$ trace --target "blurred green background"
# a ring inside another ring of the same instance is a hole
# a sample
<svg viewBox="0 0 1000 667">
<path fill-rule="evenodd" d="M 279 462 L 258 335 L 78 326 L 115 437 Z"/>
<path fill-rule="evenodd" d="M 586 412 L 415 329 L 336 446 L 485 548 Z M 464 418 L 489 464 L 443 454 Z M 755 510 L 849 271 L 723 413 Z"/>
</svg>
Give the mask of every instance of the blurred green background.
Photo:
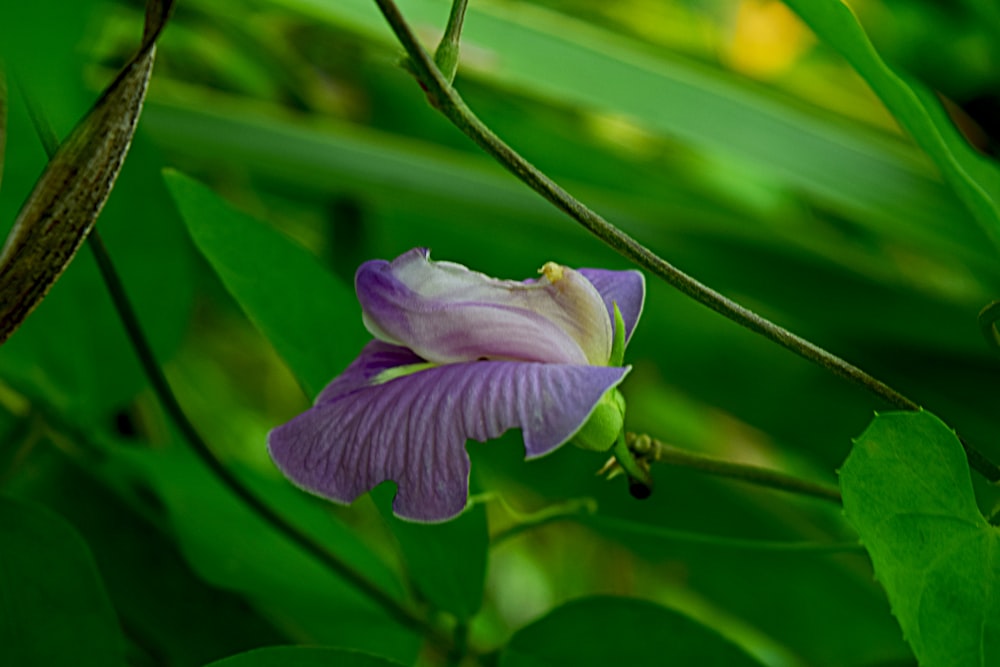
<svg viewBox="0 0 1000 667">
<path fill-rule="evenodd" d="M 533 513 L 572 499 L 593 498 L 599 513 L 530 530 L 486 548 L 481 522 L 438 534 L 435 566 L 414 566 L 414 550 L 368 498 L 341 509 L 304 496 L 281 479 L 266 457 L 265 432 L 305 409 L 312 399 L 246 316 L 194 244 L 162 177 L 165 166 L 181 170 L 310 252 L 343 284 L 329 295 L 300 280 L 301 267 L 260 261 L 258 281 L 300 284 L 287 298 L 337 309 L 337 326 L 308 332 L 336 373 L 368 339 L 349 291 L 355 268 L 366 259 L 394 257 L 415 245 L 499 278 L 528 278 L 545 262 L 628 269 L 626 262 L 507 174 L 437 113 L 399 62 L 401 51 L 370 0 L 182 0 L 159 43 L 156 67 L 138 135 L 99 226 L 182 405 L 218 455 L 271 503 L 394 594 L 404 593 L 406 571 L 469 569 L 459 587 L 465 613 L 431 600 L 451 622 L 470 621 L 472 642 L 485 652 L 500 648 L 514 631 L 572 597 L 605 593 L 652 600 L 702 620 L 768 665 L 890 665 L 912 660 L 864 555 L 769 550 L 698 542 L 662 529 L 757 540 L 834 542 L 855 539 L 835 507 L 674 469 L 656 468 L 657 492 L 644 503 L 629 498 L 623 481 L 595 478 L 602 457 L 570 448 L 526 464 L 517 433 L 469 447 L 477 489 L 500 494 L 519 513 Z M 529 160 L 648 247 L 707 284 L 863 368 L 918 401 L 996 459 L 998 359 L 978 333 L 977 312 L 1000 294 L 998 251 L 969 209 L 848 63 L 783 4 L 766 0 L 489 0 L 472 0 L 456 86 L 481 118 Z M 254 518 L 190 455 L 156 405 L 87 250 L 83 250 L 43 304 L 0 351 L 0 482 L 4 494 L 43 503 L 74 525 L 92 554 L 121 627 L 130 665 L 199 665 L 254 647 L 294 642 L 367 650 L 408 664 L 438 660 L 414 635 Z M 867 394 L 725 320 L 648 275 L 645 311 L 627 354 L 628 427 L 682 447 L 787 470 L 831 484 L 852 443 L 881 405 Z M 38 0 L 0 5 L 0 42 L 12 77 L 7 148 L 0 194 L 0 228 L 5 234 L 46 162 L 20 97 L 29 90 L 64 137 L 137 46 L 143 18 L 140 2 Z M 890 65 L 940 92 L 961 130 L 984 157 L 996 149 L 1000 70 L 1000 10 L 987 1 L 869 0 L 850 3 L 879 53 Z M 399 6 L 429 49 L 439 37 L 450 7 L 446 0 L 405 0 Z M 498 502 L 487 502 L 489 532 L 495 536 L 519 521 Z M 980 484 L 981 506 L 992 509 L 998 493 Z"/>
</svg>

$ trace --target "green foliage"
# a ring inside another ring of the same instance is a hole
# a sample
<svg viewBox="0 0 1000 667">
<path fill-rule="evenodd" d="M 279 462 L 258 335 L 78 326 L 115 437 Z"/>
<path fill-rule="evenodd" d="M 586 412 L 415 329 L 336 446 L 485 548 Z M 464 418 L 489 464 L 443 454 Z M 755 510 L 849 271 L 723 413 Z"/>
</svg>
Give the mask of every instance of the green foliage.
<svg viewBox="0 0 1000 667">
<path fill-rule="evenodd" d="M 369 341 L 351 285 L 358 264 L 420 246 L 492 276 L 521 279 L 549 260 L 576 267 L 634 268 L 501 168 L 443 119 L 398 60 L 401 49 L 373 0 L 185 0 L 162 35 L 148 100 L 122 173 L 98 224 L 150 343 L 186 413 L 219 459 L 255 497 L 386 596 L 382 605 L 263 520 L 216 478 L 178 435 L 147 382 L 88 250 L 84 249 L 24 326 L 0 348 L 0 485 L 7 500 L 0 502 L 0 663 L 51 663 L 118 665 L 436 665 L 759 664 L 780 667 L 910 664 L 988 664 L 997 658 L 995 530 L 977 508 L 1000 506 L 1000 490 L 970 476 L 951 428 L 995 460 L 997 358 L 976 329 L 976 313 L 1000 295 L 998 185 L 996 111 L 1000 72 L 996 3 L 972 0 L 945 9 L 925 0 L 874 0 L 864 3 L 806 0 L 771 2 L 664 3 L 657 0 L 522 0 L 469 4 L 455 86 L 471 109 L 505 140 L 581 200 L 696 278 L 875 375 L 936 414 L 882 415 L 858 441 L 841 474 L 846 516 L 835 505 L 652 463 L 655 493 L 643 503 L 629 497 L 625 482 L 594 477 L 609 455 L 568 447 L 526 463 L 519 432 L 469 447 L 476 492 L 504 502 L 476 502 L 454 521 L 439 525 L 407 524 L 390 515 L 391 483 L 346 508 L 306 495 L 283 480 L 266 456 L 266 432 L 299 412 Z M 647 276 L 648 300 L 627 354 L 626 427 L 683 448 L 829 483 L 877 401 L 824 370 L 803 362 Z M 5 235 L 46 164 L 22 97 L 26 90 L 65 138 L 135 51 L 143 22 L 142 2 L 0 2 L 0 58 L 9 74 L 0 227 Z M 400 0 L 400 11 L 432 51 L 449 14 L 446 0 Z"/>
<path fill-rule="evenodd" d="M 994 664 L 1000 657 L 1000 598 L 995 594 L 1000 578 L 1000 531 L 987 523 L 978 508 L 963 450 L 953 431 L 929 412 L 879 414 L 859 439 L 840 472 L 846 515 L 857 530 L 873 561 L 876 576 L 886 590 L 896 616 L 921 665 L 928 667 Z"/>
<path fill-rule="evenodd" d="M 0 551 L 0 601 L 0 656 L 4 664 L 38 667 L 60 664 L 109 667 L 124 664 L 123 637 L 90 552 L 78 534 L 63 519 L 47 510 L 6 498 L 0 498 L 0 533 L 3 537 L 3 547 Z"/>
<path fill-rule="evenodd" d="M 716 632 L 678 612 L 643 600 L 611 597 L 592 597 L 574 601 L 557 608 L 545 617 L 517 632 L 501 656 L 500 667 L 540 667 L 572 664 L 587 667 L 616 663 L 633 665 L 694 664 L 723 667 L 751 667 L 760 664 Z"/>
</svg>

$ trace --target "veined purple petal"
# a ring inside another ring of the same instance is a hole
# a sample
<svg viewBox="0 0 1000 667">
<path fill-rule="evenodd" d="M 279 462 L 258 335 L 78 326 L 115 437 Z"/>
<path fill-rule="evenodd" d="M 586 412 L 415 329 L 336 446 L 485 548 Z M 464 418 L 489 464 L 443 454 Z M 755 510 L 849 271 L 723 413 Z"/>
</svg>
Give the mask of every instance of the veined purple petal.
<svg viewBox="0 0 1000 667">
<path fill-rule="evenodd" d="M 495 361 L 461 363 L 435 367 L 373 386 L 357 387 L 358 379 L 381 363 L 371 359 L 387 350 L 378 342 L 364 351 L 348 372 L 353 380 L 336 379 L 313 408 L 268 434 L 269 453 L 280 469 L 296 484 L 309 491 L 346 504 L 385 480 L 394 480 L 399 487 L 393 506 L 396 515 L 416 521 L 442 521 L 460 513 L 466 504 L 470 463 L 464 446 L 467 439 L 486 441 L 512 428 L 521 428 L 528 458 L 544 455 L 569 440 L 583 425 L 603 394 L 621 382 L 629 368 Z M 330 389 L 335 386 L 346 392 L 336 395 Z"/>
<path fill-rule="evenodd" d="M 634 270 L 622 271 L 615 271 L 602 269 L 582 268 L 577 271 L 584 276 L 593 284 L 600 294 L 613 321 L 613 303 L 617 303 L 625 324 L 626 343 L 630 338 L 639 319 L 643 308 L 645 293 L 645 280 L 642 273 Z"/>
<path fill-rule="evenodd" d="M 389 263 L 383 260 L 368 261 L 359 268 L 355 283 L 366 327 L 378 339 L 409 348 L 424 359 L 438 363 L 457 363 L 481 359 L 593 365 L 605 365 L 611 353 L 611 323 L 601 295 L 591 282 L 574 270 L 551 263 L 543 267 L 543 278 L 524 282 L 497 280 L 450 262 L 431 262 L 426 249 L 413 249 Z"/>
</svg>

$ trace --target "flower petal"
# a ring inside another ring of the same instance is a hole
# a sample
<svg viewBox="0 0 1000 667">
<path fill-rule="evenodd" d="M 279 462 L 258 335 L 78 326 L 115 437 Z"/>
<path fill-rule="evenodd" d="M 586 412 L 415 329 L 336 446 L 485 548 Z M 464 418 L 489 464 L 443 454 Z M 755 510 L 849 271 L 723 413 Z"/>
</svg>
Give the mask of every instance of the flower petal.
<svg viewBox="0 0 1000 667">
<path fill-rule="evenodd" d="M 613 321 L 613 303 L 617 303 L 625 324 L 626 343 L 629 340 L 642 312 L 645 294 L 645 281 L 644 276 L 641 272 L 633 270 L 623 271 L 615 271 L 602 269 L 582 268 L 577 271 L 584 276 L 593 284 L 600 294 Z"/>
<path fill-rule="evenodd" d="M 373 379 L 385 371 L 426 361 L 407 348 L 388 344 L 377 340 L 368 342 L 356 359 L 339 375 L 332 380 L 319 394 L 314 401 L 315 405 L 331 401 L 352 391 L 371 385 Z"/>
<path fill-rule="evenodd" d="M 379 340 L 408 347 L 426 360 L 438 363 L 455 363 L 483 359 L 575 364 L 606 365 L 611 351 L 611 321 L 598 290 L 573 269 L 547 263 L 542 279 L 521 282 L 498 280 L 450 262 L 430 262 L 427 249 L 413 249 L 389 263 L 383 260 L 368 261 L 359 268 L 355 282 L 367 329 Z"/>
<path fill-rule="evenodd" d="M 569 440 L 583 425 L 604 393 L 621 382 L 629 368 L 494 361 L 483 361 L 435 367 L 373 386 L 350 388 L 350 381 L 333 380 L 348 391 L 338 396 L 326 391 L 314 407 L 268 434 L 269 453 L 280 469 L 296 484 L 312 492 L 346 504 L 387 479 L 395 481 L 399 487 L 393 506 L 397 516 L 418 521 L 442 521 L 460 513 L 466 504 L 470 463 L 465 448 L 466 439 L 489 440 L 512 428 L 521 428 L 528 458 L 544 455 Z M 357 380 L 360 368 L 378 366 L 368 358 L 385 352 L 384 348 L 367 349 L 349 371 Z"/>
</svg>

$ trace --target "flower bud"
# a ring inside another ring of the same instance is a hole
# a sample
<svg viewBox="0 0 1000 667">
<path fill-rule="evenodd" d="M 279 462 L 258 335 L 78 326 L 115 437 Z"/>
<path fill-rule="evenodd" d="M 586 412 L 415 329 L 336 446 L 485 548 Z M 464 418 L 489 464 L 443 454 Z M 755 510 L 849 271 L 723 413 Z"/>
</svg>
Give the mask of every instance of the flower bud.
<svg viewBox="0 0 1000 667">
<path fill-rule="evenodd" d="M 604 394 L 595 407 L 588 420 L 572 439 L 573 444 L 583 449 L 594 451 L 607 451 L 611 449 L 623 428 L 626 403 L 623 396 L 617 388 L 613 388 Z"/>
</svg>

